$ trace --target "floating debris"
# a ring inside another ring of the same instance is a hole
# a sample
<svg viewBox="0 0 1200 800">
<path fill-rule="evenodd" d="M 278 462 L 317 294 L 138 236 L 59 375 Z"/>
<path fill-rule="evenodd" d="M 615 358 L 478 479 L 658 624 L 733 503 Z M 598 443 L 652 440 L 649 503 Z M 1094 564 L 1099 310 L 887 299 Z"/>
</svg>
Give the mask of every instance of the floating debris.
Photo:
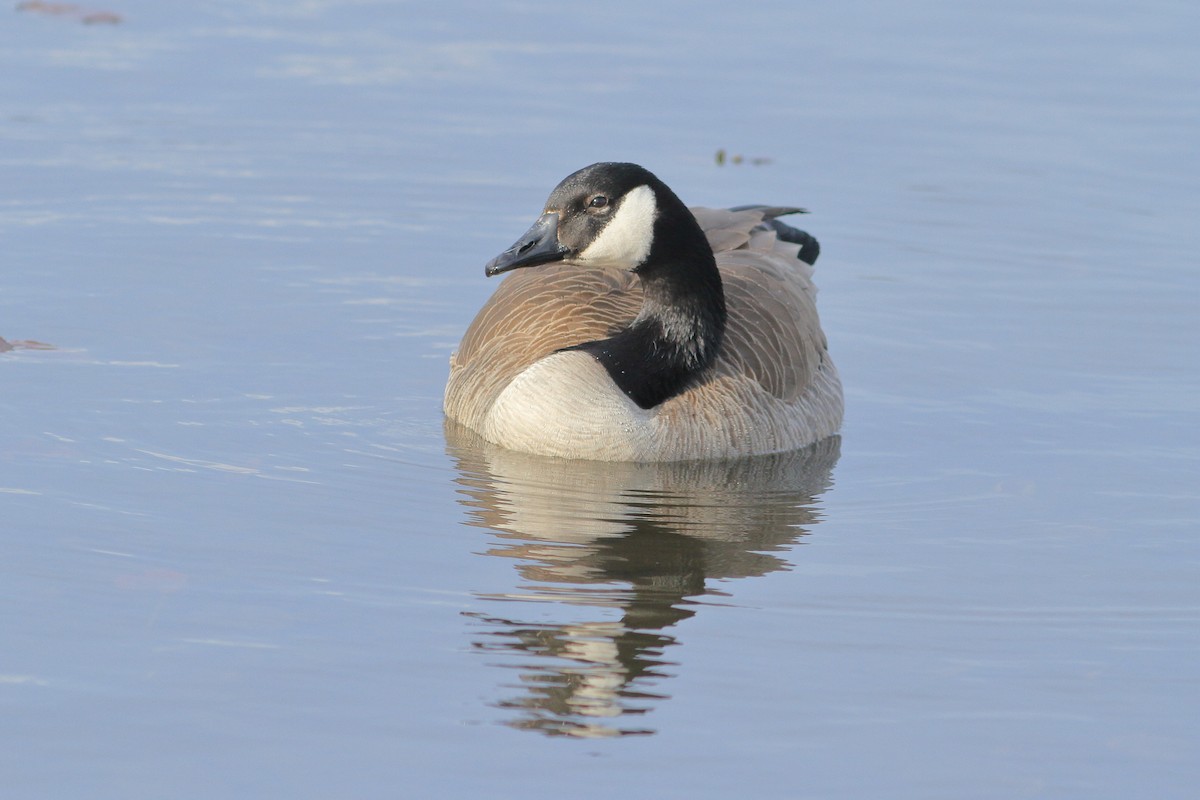
<svg viewBox="0 0 1200 800">
<path fill-rule="evenodd" d="M 53 345 L 31 340 L 16 340 L 9 342 L 0 336 L 0 353 L 3 353 L 18 349 L 45 350 L 51 350 L 58 349 Z"/>
<path fill-rule="evenodd" d="M 728 163 L 738 165 L 745 163 L 755 166 L 761 166 L 773 163 L 773 159 L 768 157 L 748 157 L 738 154 L 728 155 L 724 148 L 720 148 L 716 151 L 715 160 L 718 166 L 722 166 Z"/>
<path fill-rule="evenodd" d="M 39 0 L 29 0 L 17 4 L 15 9 L 19 12 L 26 12 L 58 17 L 73 18 L 84 24 L 90 25 L 97 24 L 118 24 L 123 21 L 120 15 L 112 12 L 90 9 L 68 3 L 43 2 Z"/>
</svg>

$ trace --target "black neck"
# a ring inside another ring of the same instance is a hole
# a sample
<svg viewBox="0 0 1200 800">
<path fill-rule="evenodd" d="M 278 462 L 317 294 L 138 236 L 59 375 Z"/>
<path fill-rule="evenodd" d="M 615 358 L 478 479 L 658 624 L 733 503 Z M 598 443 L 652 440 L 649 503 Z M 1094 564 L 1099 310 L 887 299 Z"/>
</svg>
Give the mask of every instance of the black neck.
<svg viewBox="0 0 1200 800">
<path fill-rule="evenodd" d="M 697 224 L 691 220 L 702 247 L 669 248 L 674 257 L 669 260 L 651 258 L 636 270 L 643 284 L 644 300 L 640 314 L 629 327 L 608 338 L 585 343 L 572 348 L 590 353 L 603 365 L 616 385 L 642 409 L 652 408 L 685 390 L 713 362 L 722 341 L 726 320 L 726 309 L 720 278 L 712 252 Z M 656 245 L 660 244 L 656 230 Z"/>
</svg>

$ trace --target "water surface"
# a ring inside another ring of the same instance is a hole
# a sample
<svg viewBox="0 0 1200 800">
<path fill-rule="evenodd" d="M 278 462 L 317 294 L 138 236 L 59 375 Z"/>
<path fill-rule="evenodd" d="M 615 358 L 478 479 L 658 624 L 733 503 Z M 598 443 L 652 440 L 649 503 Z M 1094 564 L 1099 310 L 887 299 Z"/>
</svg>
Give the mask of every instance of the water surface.
<svg viewBox="0 0 1200 800">
<path fill-rule="evenodd" d="M 629 796 L 1187 798 L 1199 778 L 1200 612 L 1197 216 L 1200 16 L 1186 3 L 1020 2 L 985 8 L 952 3 L 721 6 L 713 3 L 571 5 L 359 2 L 158 4 L 131 0 L 69 13 L 13 12 L 0 29 L 0 240 L 0 338 L 53 345 L 0 352 L 0 706 L 0 772 L 11 797 Z M 602 467 L 514 456 L 445 429 L 439 406 L 450 351 L 493 286 L 481 266 L 527 227 L 560 177 L 601 158 L 643 162 L 692 204 L 797 203 L 824 249 L 817 270 L 823 321 L 847 388 L 843 436 L 809 452 L 723 465 Z M 84 24 L 85 12 L 111 12 L 121 19 Z"/>
</svg>

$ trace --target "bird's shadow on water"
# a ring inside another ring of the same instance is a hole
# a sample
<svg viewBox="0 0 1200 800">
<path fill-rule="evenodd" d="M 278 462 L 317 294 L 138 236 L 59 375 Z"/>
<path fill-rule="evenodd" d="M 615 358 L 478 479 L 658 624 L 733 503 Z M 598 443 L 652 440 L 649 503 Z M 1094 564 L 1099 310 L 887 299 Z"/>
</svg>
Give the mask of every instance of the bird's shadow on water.
<svg viewBox="0 0 1200 800">
<path fill-rule="evenodd" d="M 789 548 L 818 524 L 818 498 L 828 489 L 840 451 L 839 436 L 800 451 L 733 461 L 640 464 L 570 461 L 525 455 L 490 446 L 456 423 L 447 422 L 448 452 L 456 463 L 468 523 L 492 532 L 486 555 L 514 559 L 521 582 L 508 593 L 475 593 L 495 608 L 495 613 L 470 612 L 472 647 L 517 677 L 502 684 L 508 696 L 494 704 L 511 712 L 505 724 L 546 734 L 592 737 L 655 733 L 640 718 L 669 697 L 663 683 L 683 665 L 666 659 L 666 651 L 678 641 L 671 629 L 703 608 L 693 597 L 717 594 L 711 582 L 759 576 L 788 568 Z"/>
</svg>

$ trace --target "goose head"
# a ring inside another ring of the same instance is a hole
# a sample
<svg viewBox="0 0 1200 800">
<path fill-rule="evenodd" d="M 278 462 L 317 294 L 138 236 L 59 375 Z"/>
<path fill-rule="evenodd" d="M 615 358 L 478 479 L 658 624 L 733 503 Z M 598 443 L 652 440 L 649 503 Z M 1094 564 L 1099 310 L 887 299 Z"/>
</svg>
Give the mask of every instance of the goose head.
<svg viewBox="0 0 1200 800">
<path fill-rule="evenodd" d="M 677 238 L 678 228 L 682 224 L 692 236 L 707 248 L 703 233 L 686 207 L 670 189 L 649 171 L 635 164 L 604 162 L 591 165 L 568 176 L 552 191 L 539 218 L 528 231 L 509 248 L 486 265 L 485 274 L 492 276 L 514 269 L 562 261 L 581 266 L 614 267 L 642 273 L 661 255 L 678 247 L 678 243 L 664 240 Z"/>
</svg>

